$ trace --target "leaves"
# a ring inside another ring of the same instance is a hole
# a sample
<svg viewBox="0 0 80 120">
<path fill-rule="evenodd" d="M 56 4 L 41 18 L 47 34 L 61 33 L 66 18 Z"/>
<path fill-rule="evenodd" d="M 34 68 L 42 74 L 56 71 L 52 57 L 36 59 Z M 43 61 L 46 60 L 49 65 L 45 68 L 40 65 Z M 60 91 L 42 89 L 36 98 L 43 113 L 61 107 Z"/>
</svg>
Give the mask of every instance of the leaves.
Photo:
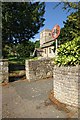
<svg viewBox="0 0 80 120">
<path fill-rule="evenodd" d="M 59 44 L 60 46 L 58 50 L 58 54 L 55 59 L 55 64 L 58 64 L 58 66 L 62 65 L 66 66 L 67 65 L 73 65 L 80 64 L 80 15 L 79 17 L 80 13 L 80 2 L 70 2 L 66 1 L 68 2 L 63 2 L 63 9 L 68 11 L 69 13 L 73 8 L 73 12 L 71 12 L 71 13 L 67 18 L 66 22 L 62 22 L 64 23 L 64 26 L 61 30 L 60 36 L 58 38 Z"/>
<path fill-rule="evenodd" d="M 35 46 L 33 42 L 29 41 L 26 41 L 25 44 L 21 43 L 23 44 L 18 44 L 16 47 L 16 52 L 19 58 L 25 58 L 30 57 L 30 54 L 33 53 L 34 49 Z"/>
<path fill-rule="evenodd" d="M 62 65 L 73 65 L 80 64 L 80 36 L 76 38 L 75 38 L 71 41 L 65 43 L 61 45 L 59 49 L 58 50 L 58 55 L 55 60 L 55 63 L 59 65 L 59 66 Z"/>
<path fill-rule="evenodd" d="M 40 46 L 40 39 L 39 41 L 35 41 L 35 48 L 39 48 Z"/>
<path fill-rule="evenodd" d="M 45 3 L 41 2 L 43 3 L 37 2 L 32 3 L 30 2 L 3 2 L 2 5 L 2 40 L 3 56 L 5 56 L 4 49 L 6 44 L 10 45 L 12 42 L 12 44 L 16 43 L 16 44 L 20 43 L 20 44 L 24 42 L 30 40 L 28 39 L 34 38 L 34 35 L 38 33 L 39 29 L 44 25 L 44 22 L 45 20 L 43 16 L 45 11 Z"/>
<path fill-rule="evenodd" d="M 19 40 L 23 38 L 24 39 L 29 39 L 35 35 L 43 24 L 44 20 L 43 16 L 44 14 L 44 4 L 37 3 L 33 3 L 25 2 L 26 3 L 20 2 L 12 2 L 8 3 L 2 3 L 2 19 L 3 27 L 2 25 L 3 29 L 2 27 L 3 33 L 3 40 L 6 33 L 8 40 L 10 37 L 11 36 L 15 38 L 15 39 L 19 38 Z M 40 9 L 39 11 L 37 10 Z"/>
<path fill-rule="evenodd" d="M 66 2 L 68 3 L 64 3 L 64 7 L 66 7 L 66 9 L 70 9 L 68 8 L 73 9 L 75 10 L 68 16 L 66 21 L 62 22 L 64 23 L 64 26 L 61 30 L 60 36 L 58 38 L 59 44 L 64 44 L 65 42 L 73 40 L 74 38 L 80 36 L 80 26 L 79 28 L 80 24 L 80 16 L 79 18 L 80 12 L 80 2 L 76 3 L 72 2 L 74 3 L 70 2 Z"/>
</svg>

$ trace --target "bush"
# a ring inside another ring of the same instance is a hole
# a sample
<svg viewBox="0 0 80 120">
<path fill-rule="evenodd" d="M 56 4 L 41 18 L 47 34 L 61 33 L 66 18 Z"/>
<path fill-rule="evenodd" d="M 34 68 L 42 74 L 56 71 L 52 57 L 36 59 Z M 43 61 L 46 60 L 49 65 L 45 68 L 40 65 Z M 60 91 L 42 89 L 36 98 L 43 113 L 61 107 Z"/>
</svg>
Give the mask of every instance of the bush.
<svg viewBox="0 0 80 120">
<path fill-rule="evenodd" d="M 75 38 L 71 41 L 65 43 L 60 46 L 60 48 L 58 48 L 58 55 L 56 56 L 55 63 L 59 65 L 59 66 L 62 65 L 66 66 L 67 65 L 73 65 L 80 64 L 80 36 L 76 38 Z"/>
</svg>

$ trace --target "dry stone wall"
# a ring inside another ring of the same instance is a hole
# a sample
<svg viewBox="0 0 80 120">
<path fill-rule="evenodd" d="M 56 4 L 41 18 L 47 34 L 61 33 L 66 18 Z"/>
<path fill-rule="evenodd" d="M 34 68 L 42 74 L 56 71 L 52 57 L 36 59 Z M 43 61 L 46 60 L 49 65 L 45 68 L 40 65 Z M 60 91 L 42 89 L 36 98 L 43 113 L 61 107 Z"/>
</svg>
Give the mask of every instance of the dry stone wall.
<svg viewBox="0 0 80 120">
<path fill-rule="evenodd" d="M 54 89 L 53 87 L 54 93 L 54 97 L 60 101 L 60 102 L 70 105 L 80 107 L 80 98 L 79 100 L 80 92 L 80 66 L 77 65 L 77 66 L 66 67 L 62 66 L 61 67 L 55 66 L 53 72 L 53 83 Z"/>
<path fill-rule="evenodd" d="M 45 78 L 49 78 L 53 76 L 53 65 L 51 59 L 42 59 L 44 60 L 40 59 L 42 60 L 35 60 L 37 61 L 31 60 L 26 60 L 26 77 L 28 80 L 29 81 L 33 81 L 40 80 Z"/>
<path fill-rule="evenodd" d="M 4 59 L 0 59 L 0 83 L 4 82 L 8 82 L 8 60 Z"/>
</svg>

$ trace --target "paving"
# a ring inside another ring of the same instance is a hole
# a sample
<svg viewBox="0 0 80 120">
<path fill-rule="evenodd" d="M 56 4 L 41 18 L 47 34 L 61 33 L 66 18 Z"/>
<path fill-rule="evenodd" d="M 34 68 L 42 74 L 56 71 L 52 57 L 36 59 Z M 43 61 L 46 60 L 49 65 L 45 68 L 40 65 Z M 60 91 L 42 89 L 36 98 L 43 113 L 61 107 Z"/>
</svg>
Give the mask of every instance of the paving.
<svg viewBox="0 0 80 120">
<path fill-rule="evenodd" d="M 2 91 L 2 117 L 5 118 L 66 118 L 67 116 L 65 112 L 61 110 L 58 109 L 55 105 L 51 104 L 51 102 L 49 100 L 48 96 L 51 90 L 52 90 L 53 80 L 51 79 L 47 79 L 45 80 L 41 80 L 34 82 L 29 82 L 26 80 L 19 81 L 15 82 L 9 83 L 9 85 L 3 86 Z"/>
</svg>

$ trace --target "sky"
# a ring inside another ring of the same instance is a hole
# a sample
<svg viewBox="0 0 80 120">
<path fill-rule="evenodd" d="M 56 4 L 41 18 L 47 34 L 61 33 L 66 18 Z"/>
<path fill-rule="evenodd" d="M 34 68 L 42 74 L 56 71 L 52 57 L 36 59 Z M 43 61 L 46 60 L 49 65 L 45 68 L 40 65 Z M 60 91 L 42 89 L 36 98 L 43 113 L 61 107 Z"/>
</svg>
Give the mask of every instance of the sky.
<svg viewBox="0 0 80 120">
<path fill-rule="evenodd" d="M 52 30 L 52 28 L 56 25 L 54 24 L 58 24 L 60 27 L 61 28 L 64 26 L 63 21 L 66 21 L 67 20 L 67 16 L 71 13 L 67 13 L 69 12 L 63 10 L 62 8 L 63 4 L 60 5 L 54 9 L 54 6 L 58 4 L 58 2 L 46 2 L 45 5 L 46 5 L 45 8 L 45 12 L 44 16 L 45 20 L 44 25 L 45 23 L 44 27 L 40 28 L 39 33 L 34 36 L 35 38 L 30 41 L 36 42 L 35 41 L 39 39 L 40 39 L 40 32 L 45 29 L 49 29 Z"/>
</svg>

